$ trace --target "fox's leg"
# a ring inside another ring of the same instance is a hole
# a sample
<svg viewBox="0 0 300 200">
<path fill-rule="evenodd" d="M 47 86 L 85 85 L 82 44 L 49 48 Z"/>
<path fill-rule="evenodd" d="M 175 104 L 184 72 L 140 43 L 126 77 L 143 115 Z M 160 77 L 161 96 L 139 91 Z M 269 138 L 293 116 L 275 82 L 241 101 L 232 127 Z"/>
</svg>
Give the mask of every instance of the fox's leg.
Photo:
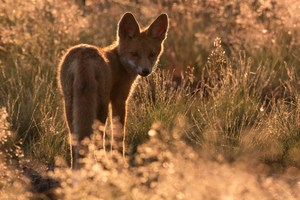
<svg viewBox="0 0 300 200">
<path fill-rule="evenodd" d="M 105 131 L 106 123 L 108 115 L 109 101 L 108 99 L 101 98 L 101 96 L 99 96 L 99 99 L 97 107 L 97 120 L 99 120 L 100 124 L 97 128 L 100 134 L 100 140 L 101 140 L 103 144 L 103 148 L 105 148 L 105 139 L 104 134 L 105 136 Z M 101 94 L 100 92 L 99 94 Z"/>
<path fill-rule="evenodd" d="M 97 119 L 102 123 L 100 124 L 105 125 L 108 115 L 109 100 L 100 99 L 100 96 L 99 98 L 100 100 L 98 101 L 97 110 Z"/>
<path fill-rule="evenodd" d="M 72 99 L 71 97 L 67 97 L 65 94 L 64 101 L 65 115 L 67 122 L 67 123 L 69 130 L 70 133 L 73 133 L 74 130 L 73 129 L 72 120 L 73 122 L 72 117 Z"/>
<path fill-rule="evenodd" d="M 112 103 L 112 116 L 117 119 L 118 119 L 119 122 L 124 126 L 126 118 L 126 100 L 113 100 Z"/>
<path fill-rule="evenodd" d="M 72 136 L 74 129 L 73 130 L 73 125 L 72 120 L 73 122 L 72 115 L 72 97 L 67 95 L 65 92 L 64 97 L 64 102 L 63 100 L 64 106 L 65 116 L 67 123 L 69 132 L 69 136 L 70 152 L 70 157 L 71 165 L 73 165 L 73 158 L 72 154 L 73 150 L 72 145 Z"/>
<path fill-rule="evenodd" d="M 120 148 L 120 145 L 123 146 L 123 155 L 125 152 L 125 130 L 124 126 L 126 121 L 126 99 L 113 99 L 111 103 L 112 105 L 112 117 L 113 131 L 114 139 L 117 144 L 118 148 Z"/>
</svg>

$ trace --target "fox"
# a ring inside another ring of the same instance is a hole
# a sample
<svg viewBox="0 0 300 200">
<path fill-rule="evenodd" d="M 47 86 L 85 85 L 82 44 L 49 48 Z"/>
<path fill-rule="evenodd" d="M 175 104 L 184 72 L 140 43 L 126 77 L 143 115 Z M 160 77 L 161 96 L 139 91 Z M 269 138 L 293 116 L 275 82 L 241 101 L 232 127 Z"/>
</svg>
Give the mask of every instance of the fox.
<svg viewBox="0 0 300 200">
<path fill-rule="evenodd" d="M 58 84 L 63 97 L 64 111 L 65 118 L 69 130 L 69 134 L 75 141 L 70 140 L 71 156 L 71 165 L 74 166 L 74 159 L 78 157 L 79 150 L 75 143 L 79 143 L 86 138 L 90 138 L 93 131 L 93 123 L 98 120 L 102 124 L 106 124 L 109 111 L 111 112 L 111 118 L 112 126 L 121 126 L 118 137 L 123 141 L 123 155 L 124 151 L 125 131 L 127 111 L 127 103 L 130 96 L 139 77 L 148 77 L 156 67 L 164 50 L 163 45 L 167 35 L 169 24 L 169 19 L 166 13 L 160 14 L 148 27 L 141 29 L 139 24 L 132 13 L 128 12 L 123 15 L 118 23 L 117 34 L 117 40 L 110 45 L 105 47 L 99 47 L 87 44 L 80 44 L 70 48 L 63 57 L 58 68 Z"/>
</svg>

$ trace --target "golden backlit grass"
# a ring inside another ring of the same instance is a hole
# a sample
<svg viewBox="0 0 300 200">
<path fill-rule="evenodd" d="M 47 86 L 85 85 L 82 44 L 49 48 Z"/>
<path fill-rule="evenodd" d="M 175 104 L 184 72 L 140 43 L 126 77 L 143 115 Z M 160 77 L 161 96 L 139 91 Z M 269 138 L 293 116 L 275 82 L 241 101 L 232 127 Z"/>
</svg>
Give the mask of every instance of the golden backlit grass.
<svg viewBox="0 0 300 200">
<path fill-rule="evenodd" d="M 124 12 L 132 11 L 144 26 L 161 12 L 167 12 L 170 18 L 170 29 L 165 46 L 165 50 L 157 71 L 149 77 L 140 79 L 129 103 L 129 112 L 127 130 L 127 158 L 130 166 L 122 171 L 118 166 L 123 166 L 117 156 L 115 165 L 107 169 L 91 160 L 87 168 L 79 172 L 78 178 L 88 181 L 78 185 L 84 188 L 81 195 L 97 196 L 99 191 L 93 187 L 89 189 L 85 188 L 89 184 L 101 185 L 107 192 L 105 197 L 109 199 L 117 198 L 112 194 L 117 191 L 116 196 L 125 199 L 134 199 L 133 195 L 141 195 L 144 187 L 155 187 L 160 184 L 155 178 L 156 171 L 148 171 L 153 165 L 147 165 L 147 159 L 156 158 L 154 169 L 161 167 L 169 170 L 170 164 L 162 164 L 166 161 L 164 156 L 160 157 L 161 152 L 169 153 L 191 151 L 202 161 L 212 160 L 223 163 L 246 163 L 250 165 L 260 163 L 267 172 L 284 172 L 288 169 L 300 169 L 300 124 L 299 75 L 300 53 L 299 2 L 295 0 L 283 1 L 262 1 L 258 0 L 238 1 L 155 1 L 149 0 L 138 3 L 134 1 L 86 1 L 86 6 L 78 6 L 75 1 L 35 0 L 26 1 L 13 0 L 0 3 L 0 95 L 1 119 L 0 123 L 1 143 L 1 173 L 5 171 L 1 184 L 1 191 L 7 199 L 16 199 L 14 191 L 25 192 L 24 200 L 33 195 L 25 185 L 30 185 L 29 180 L 22 175 L 22 164 L 27 159 L 53 167 L 58 160 L 68 158 L 69 150 L 67 130 L 63 117 L 61 100 L 56 81 L 56 70 L 61 57 L 70 46 L 80 43 L 87 43 L 104 46 L 115 40 L 117 23 Z M 49 176 L 62 179 L 62 187 L 55 192 L 57 196 L 68 197 L 77 195 L 70 180 L 72 172 L 64 168 L 59 168 Z M 180 198 L 187 193 L 180 191 L 173 191 L 175 196 L 169 199 Z M 147 133 L 150 129 L 156 133 L 159 139 L 155 140 Z M 188 163 L 198 164 L 195 157 L 188 159 Z M 175 156 L 170 159 L 180 165 Z M 129 171 L 131 166 L 137 171 Z M 261 195 L 265 200 L 269 197 Z M 168 181 L 160 183 L 167 185 Z M 124 181 L 130 184 L 123 185 Z"/>
</svg>

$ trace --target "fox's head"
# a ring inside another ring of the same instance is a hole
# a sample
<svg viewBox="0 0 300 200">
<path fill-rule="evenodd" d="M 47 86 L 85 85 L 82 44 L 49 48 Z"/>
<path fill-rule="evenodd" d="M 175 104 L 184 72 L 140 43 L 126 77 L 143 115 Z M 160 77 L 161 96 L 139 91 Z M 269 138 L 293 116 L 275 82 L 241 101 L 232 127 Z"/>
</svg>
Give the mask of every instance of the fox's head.
<svg viewBox="0 0 300 200">
<path fill-rule="evenodd" d="M 168 28 L 168 18 L 167 14 L 161 14 L 150 26 L 141 31 L 139 25 L 134 16 L 130 13 L 125 13 L 121 19 L 118 26 L 118 51 L 120 58 L 122 64 L 130 74 L 137 75 L 146 76 L 150 74 L 156 65 L 163 50 L 163 43 L 166 37 Z"/>
</svg>

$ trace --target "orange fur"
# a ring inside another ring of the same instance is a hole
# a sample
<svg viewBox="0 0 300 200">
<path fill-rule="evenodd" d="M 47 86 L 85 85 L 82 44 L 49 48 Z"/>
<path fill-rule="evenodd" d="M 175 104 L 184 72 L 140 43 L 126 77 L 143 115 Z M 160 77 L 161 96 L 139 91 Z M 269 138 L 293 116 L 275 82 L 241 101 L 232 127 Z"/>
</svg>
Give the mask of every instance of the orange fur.
<svg viewBox="0 0 300 200">
<path fill-rule="evenodd" d="M 166 14 L 162 14 L 147 28 L 141 31 L 137 22 L 131 13 L 125 13 L 118 24 L 117 41 L 110 46 L 104 48 L 83 44 L 72 47 L 65 55 L 60 63 L 58 72 L 59 83 L 63 96 L 65 110 L 65 114 L 70 133 L 73 134 L 78 142 L 91 135 L 94 120 L 98 120 L 105 125 L 108 114 L 109 104 L 111 104 L 112 110 L 112 117 L 119 119 L 123 131 L 126 120 L 126 113 L 127 108 L 126 103 L 131 91 L 133 84 L 138 76 L 148 76 L 156 65 L 163 50 L 163 43 L 166 37 L 168 26 L 168 18 Z"/>
</svg>

